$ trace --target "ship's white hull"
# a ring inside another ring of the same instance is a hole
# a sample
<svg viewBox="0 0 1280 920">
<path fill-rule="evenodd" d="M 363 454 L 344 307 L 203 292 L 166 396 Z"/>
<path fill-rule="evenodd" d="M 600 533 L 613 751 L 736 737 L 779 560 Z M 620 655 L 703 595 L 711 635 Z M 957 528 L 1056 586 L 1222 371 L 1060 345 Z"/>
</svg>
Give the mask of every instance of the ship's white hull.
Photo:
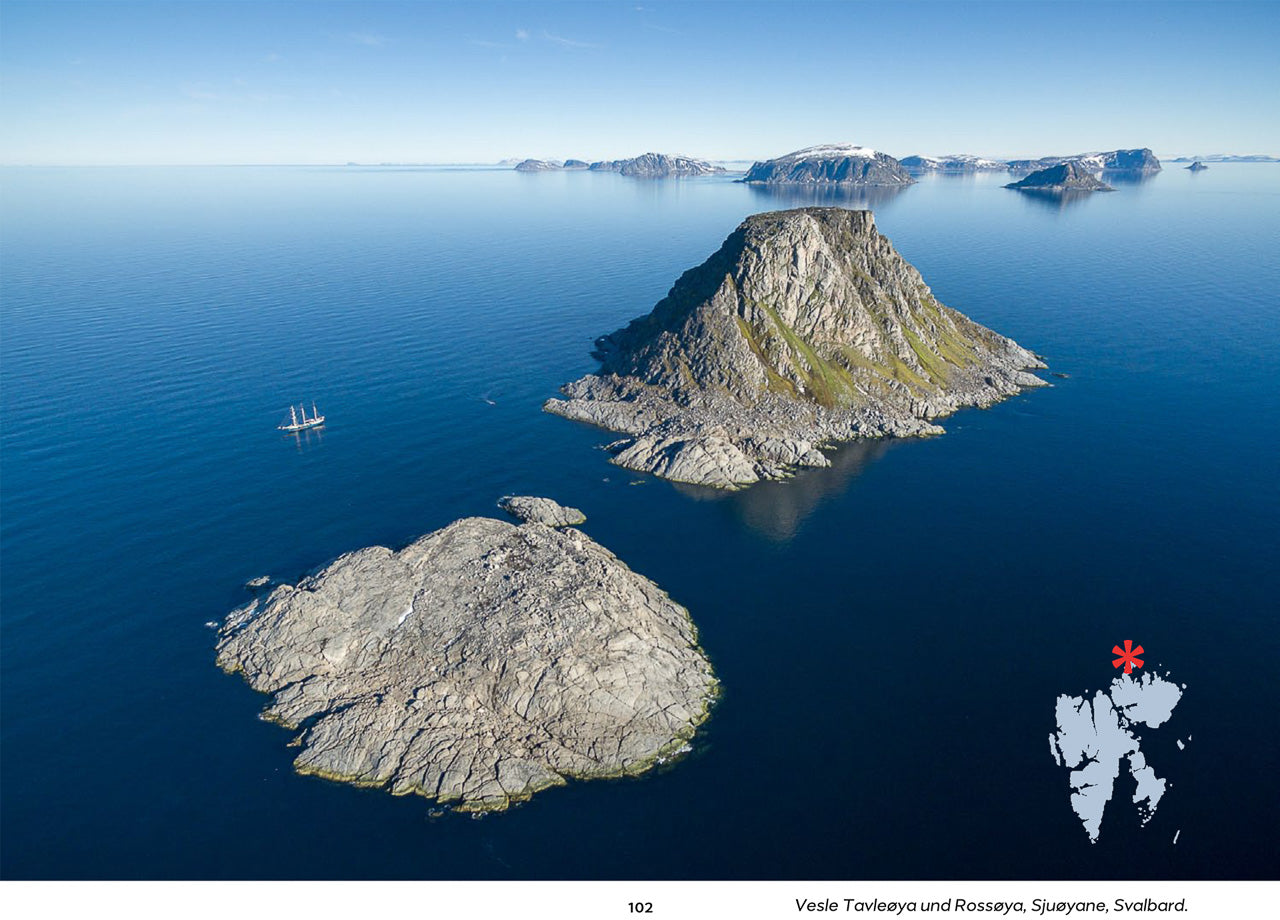
<svg viewBox="0 0 1280 920">
<path fill-rule="evenodd" d="M 285 432 L 295 432 L 314 428 L 322 426 L 325 420 L 323 416 L 321 418 L 309 420 L 303 423 L 293 424 L 278 426 L 278 430 Z"/>
</svg>

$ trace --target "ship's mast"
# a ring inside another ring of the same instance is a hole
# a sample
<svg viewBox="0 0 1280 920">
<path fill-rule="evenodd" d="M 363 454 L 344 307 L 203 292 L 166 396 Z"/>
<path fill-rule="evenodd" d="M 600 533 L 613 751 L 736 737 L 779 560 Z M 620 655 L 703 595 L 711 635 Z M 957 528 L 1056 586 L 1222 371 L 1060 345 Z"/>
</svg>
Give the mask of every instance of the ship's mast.
<svg viewBox="0 0 1280 920">
<path fill-rule="evenodd" d="M 316 405 L 313 400 L 313 420 L 318 418 L 318 411 Z"/>
<path fill-rule="evenodd" d="M 295 408 L 291 405 L 291 420 L 293 425 L 295 426 L 298 424 L 296 412 Z"/>
</svg>

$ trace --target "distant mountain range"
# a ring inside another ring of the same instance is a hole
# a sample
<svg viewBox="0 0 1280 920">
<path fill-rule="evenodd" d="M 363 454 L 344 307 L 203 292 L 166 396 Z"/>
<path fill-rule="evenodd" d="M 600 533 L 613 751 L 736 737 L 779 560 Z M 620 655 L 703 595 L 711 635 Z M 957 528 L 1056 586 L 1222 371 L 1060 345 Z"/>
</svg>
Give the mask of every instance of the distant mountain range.
<svg viewBox="0 0 1280 920">
<path fill-rule="evenodd" d="M 757 186 L 810 185 L 849 187 L 905 187 L 923 173 L 962 173 L 1006 171 L 1017 174 L 1038 173 L 1068 164 L 1077 167 L 1062 175 L 1052 174 L 1075 189 L 1086 186 L 1082 173 L 1150 174 L 1161 170 L 1161 163 L 1150 148 L 1133 148 L 1030 159 L 1005 160 L 968 154 L 912 155 L 899 160 L 878 150 L 853 144 L 828 144 L 804 148 L 772 159 L 753 162 L 740 181 Z M 642 178 L 660 178 L 722 174 L 726 168 L 701 159 L 655 153 L 647 153 L 630 159 L 592 162 L 525 159 L 514 166 L 520 172 L 575 170 L 604 171 Z M 1196 157 L 1180 156 L 1171 161 L 1181 163 L 1280 162 L 1280 156 L 1216 154 Z"/>
<path fill-rule="evenodd" d="M 965 154 L 938 156 L 913 155 L 900 160 L 871 148 L 848 144 L 832 144 L 801 149 L 777 158 L 753 164 L 741 181 L 749 184 L 772 185 L 826 185 L 880 187 L 905 186 L 915 181 L 912 173 L 999 171 L 1033 173 L 1069 164 L 1074 168 L 1067 173 L 1049 178 L 1061 179 L 1074 187 L 1088 185 L 1079 176 L 1098 172 L 1149 173 L 1161 170 L 1160 161 L 1148 147 L 1048 157 L 1034 160 L 1001 160 Z"/>
<path fill-rule="evenodd" d="M 885 158 L 912 174 L 932 172 L 953 173 L 992 171 L 1032 172 L 1069 161 L 1077 162 L 1090 171 L 1153 172 L 1160 170 L 1160 161 L 1148 147 L 1029 159 L 1000 159 L 969 154 L 913 155 L 897 159 L 871 149 L 845 143 L 807 148 L 767 161 L 731 160 L 710 161 L 680 156 L 651 153 L 624 160 L 598 161 L 506 158 L 494 164 L 417 162 L 346 163 L 350 166 L 406 167 L 411 166 L 482 166 L 513 167 L 523 172 L 570 170 L 612 171 L 622 174 L 656 178 L 672 176 L 701 175 L 738 171 L 749 164 L 752 169 L 763 164 L 776 164 L 768 171 L 769 179 L 750 179 L 752 183 L 782 184 L 775 176 L 784 160 L 792 167 L 804 160 L 807 164 L 796 174 L 831 175 L 830 170 L 844 168 L 847 174 L 862 173 L 858 161 Z M 1168 163 L 1280 163 L 1280 156 L 1256 154 L 1242 155 L 1217 153 L 1206 155 L 1181 155 L 1169 158 Z M 843 179 L 816 180 L 843 183 Z M 808 181 L 796 178 L 792 182 Z"/>
</svg>

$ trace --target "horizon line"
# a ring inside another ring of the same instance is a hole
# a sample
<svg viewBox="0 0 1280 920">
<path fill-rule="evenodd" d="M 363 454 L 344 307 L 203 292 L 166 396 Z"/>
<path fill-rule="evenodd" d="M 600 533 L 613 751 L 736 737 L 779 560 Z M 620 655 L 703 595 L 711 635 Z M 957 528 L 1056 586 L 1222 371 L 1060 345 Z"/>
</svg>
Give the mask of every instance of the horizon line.
<svg viewBox="0 0 1280 920">
<path fill-rule="evenodd" d="M 340 161 L 292 162 L 173 162 L 157 163 L 135 162 L 0 162 L 0 168 L 164 168 L 327 167 L 502 167 L 527 160 L 540 160 L 555 161 L 557 158 L 525 157 L 505 157 L 498 160 L 408 161 L 389 161 L 367 162 L 348 160 Z M 1228 157 L 1266 157 L 1280 160 L 1280 154 L 1256 153 L 1229 153 L 1221 152 L 1194 154 L 1175 152 L 1158 153 L 1152 152 L 1158 159 Z M 999 161 L 1047 158 L 981 154 L 910 154 L 906 156 L 949 156 L 972 155 Z M 764 162 L 771 158 L 747 157 L 701 157 L 710 163 L 747 163 Z M 1077 156 L 1082 154 L 1066 154 L 1065 156 Z"/>
</svg>

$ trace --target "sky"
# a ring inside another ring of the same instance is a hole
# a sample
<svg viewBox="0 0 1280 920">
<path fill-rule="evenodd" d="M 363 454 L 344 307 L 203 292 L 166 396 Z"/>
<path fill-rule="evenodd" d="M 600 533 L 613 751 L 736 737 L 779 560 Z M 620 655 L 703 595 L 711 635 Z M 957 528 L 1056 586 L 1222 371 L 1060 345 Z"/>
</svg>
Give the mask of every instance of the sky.
<svg viewBox="0 0 1280 920">
<path fill-rule="evenodd" d="M 1163 155 L 1225 152 L 1280 154 L 1280 2 L 999 3 L 825 2 L 327 2 L 77 2 L 5 0 L 0 5 L 0 164 L 462 163 L 527 157 L 609 159 L 655 151 L 721 159 L 762 159 L 819 143 L 852 142 L 902 156 L 953 153 L 1027 157 L 1146 146 Z"/>
</svg>

